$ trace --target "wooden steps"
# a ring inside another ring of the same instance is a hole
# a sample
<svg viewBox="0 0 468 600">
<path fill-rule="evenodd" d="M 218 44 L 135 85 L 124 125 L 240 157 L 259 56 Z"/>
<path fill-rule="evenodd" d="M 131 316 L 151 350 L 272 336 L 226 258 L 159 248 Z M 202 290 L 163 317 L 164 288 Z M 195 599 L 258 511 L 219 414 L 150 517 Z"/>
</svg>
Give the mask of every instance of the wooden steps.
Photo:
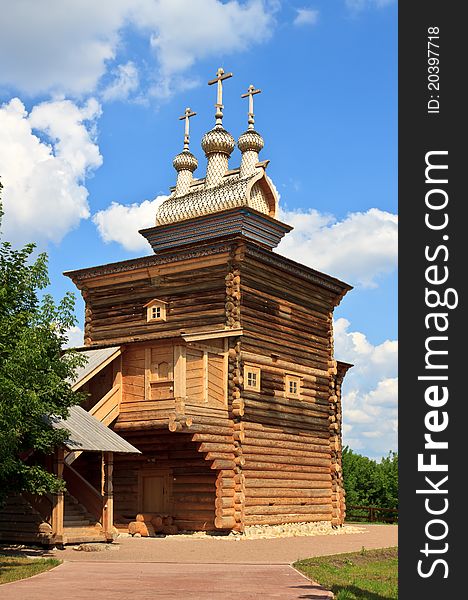
<svg viewBox="0 0 468 600">
<path fill-rule="evenodd" d="M 106 542 L 106 537 L 103 531 L 100 523 L 96 521 L 93 517 L 72 495 L 67 492 L 64 496 L 64 523 L 63 544 L 79 543 Z"/>
<path fill-rule="evenodd" d="M 20 494 L 10 496 L 0 511 L 0 540 L 12 542 L 27 542 L 44 543 L 49 539 L 51 531 L 51 527 L 41 516 Z"/>
</svg>

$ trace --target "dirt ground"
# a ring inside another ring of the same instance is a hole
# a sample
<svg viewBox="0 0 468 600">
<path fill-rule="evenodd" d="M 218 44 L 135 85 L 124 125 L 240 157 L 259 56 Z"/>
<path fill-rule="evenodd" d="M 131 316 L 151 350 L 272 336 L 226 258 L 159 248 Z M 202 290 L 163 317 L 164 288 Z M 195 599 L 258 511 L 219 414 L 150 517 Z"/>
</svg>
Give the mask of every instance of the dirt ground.
<svg viewBox="0 0 468 600">
<path fill-rule="evenodd" d="M 256 564 L 290 564 L 300 559 L 317 556 L 359 551 L 364 547 L 368 549 L 398 546 L 398 527 L 394 525 L 358 525 L 364 532 L 339 535 L 326 535 L 291 537 L 267 539 L 247 539 L 240 537 L 213 538 L 207 537 L 168 536 L 164 538 L 118 538 L 112 545 L 95 545 L 106 549 L 94 552 L 76 551 L 69 545 L 63 550 L 43 551 L 37 550 L 29 553 L 50 556 L 66 561 L 100 562 L 105 561 L 208 564 L 229 563 Z M 26 548 L 22 553 L 28 553 Z"/>
</svg>

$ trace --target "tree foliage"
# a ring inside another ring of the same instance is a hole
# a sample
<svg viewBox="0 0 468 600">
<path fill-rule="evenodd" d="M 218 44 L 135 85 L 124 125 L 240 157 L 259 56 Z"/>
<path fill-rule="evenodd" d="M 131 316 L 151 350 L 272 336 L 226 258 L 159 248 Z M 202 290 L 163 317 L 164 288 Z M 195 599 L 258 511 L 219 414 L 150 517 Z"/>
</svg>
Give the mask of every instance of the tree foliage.
<svg viewBox="0 0 468 600">
<path fill-rule="evenodd" d="M 60 488 L 62 484 L 45 469 L 39 458 L 50 453 L 63 440 L 66 433 L 52 429 L 45 417 L 52 414 L 66 417 L 70 406 L 81 401 L 81 395 L 73 392 L 67 379 L 71 378 L 82 359 L 76 351 L 62 352 L 62 347 L 67 340 L 65 331 L 75 323 L 73 294 L 68 294 L 56 305 L 51 296 L 42 292 L 48 284 L 47 256 L 43 253 L 33 257 L 35 247 L 32 243 L 16 251 L 9 242 L 2 241 L 0 245 L 0 501 L 10 493 L 26 490 L 35 493 L 51 492 Z M 0 204 L 0 226 L 2 213 Z"/>
<path fill-rule="evenodd" d="M 343 451 L 342 462 L 346 502 L 350 506 L 354 505 L 373 506 L 384 508 L 398 508 L 398 453 L 391 452 L 379 462 L 353 452 L 349 447 L 345 447 Z"/>
</svg>

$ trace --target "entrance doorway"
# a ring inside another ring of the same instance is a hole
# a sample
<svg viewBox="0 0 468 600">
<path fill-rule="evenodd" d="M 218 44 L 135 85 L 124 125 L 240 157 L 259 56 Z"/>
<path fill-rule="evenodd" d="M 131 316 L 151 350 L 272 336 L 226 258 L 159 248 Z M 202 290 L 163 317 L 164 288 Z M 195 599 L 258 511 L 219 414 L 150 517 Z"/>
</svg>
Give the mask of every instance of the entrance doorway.
<svg viewBox="0 0 468 600">
<path fill-rule="evenodd" d="M 139 498 L 139 511 L 145 513 L 150 513 L 157 514 L 170 512 L 171 486 L 171 478 L 168 471 L 158 470 L 153 470 L 140 473 Z"/>
</svg>

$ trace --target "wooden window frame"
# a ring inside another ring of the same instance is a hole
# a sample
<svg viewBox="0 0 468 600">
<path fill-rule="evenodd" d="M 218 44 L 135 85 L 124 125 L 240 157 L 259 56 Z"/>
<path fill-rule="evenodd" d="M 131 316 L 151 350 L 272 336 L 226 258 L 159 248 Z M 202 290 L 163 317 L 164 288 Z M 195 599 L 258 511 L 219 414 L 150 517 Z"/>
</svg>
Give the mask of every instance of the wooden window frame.
<svg viewBox="0 0 468 600">
<path fill-rule="evenodd" d="M 285 394 L 287 398 L 301 399 L 302 378 L 300 376 L 291 374 L 286 374 L 285 379 Z M 296 383 L 296 392 L 291 392 L 290 387 L 291 383 Z"/>
<path fill-rule="evenodd" d="M 259 367 L 255 367 L 250 365 L 244 365 L 244 389 L 249 391 L 253 391 L 260 392 L 261 390 L 261 370 Z M 255 375 L 256 383 L 253 385 L 248 383 L 249 378 L 249 374 Z"/>
<path fill-rule="evenodd" d="M 166 302 L 160 300 L 154 299 L 145 305 L 146 311 L 146 318 L 147 322 L 157 322 L 166 321 L 167 312 L 166 309 Z M 160 310 L 160 316 L 156 317 L 153 316 L 153 311 L 158 309 Z"/>
</svg>

